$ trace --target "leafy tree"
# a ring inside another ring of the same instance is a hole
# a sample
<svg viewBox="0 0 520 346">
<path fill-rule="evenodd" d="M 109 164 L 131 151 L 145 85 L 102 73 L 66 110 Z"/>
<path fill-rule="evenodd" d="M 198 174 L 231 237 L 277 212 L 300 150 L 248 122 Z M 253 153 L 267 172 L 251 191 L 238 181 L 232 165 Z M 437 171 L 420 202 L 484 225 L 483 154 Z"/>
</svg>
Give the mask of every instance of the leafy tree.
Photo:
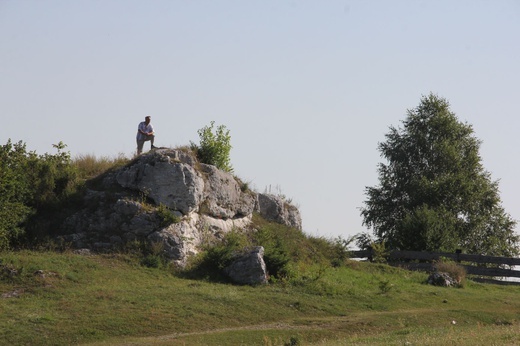
<svg viewBox="0 0 520 346">
<path fill-rule="evenodd" d="M 232 147 L 230 143 L 231 138 L 229 132 L 223 124 L 217 127 L 215 133 L 213 129 L 214 125 L 214 121 L 211 121 L 210 126 L 206 126 L 198 130 L 198 132 L 200 139 L 200 145 L 197 146 L 195 143 L 191 142 L 191 147 L 196 150 L 199 160 L 204 163 L 216 166 L 218 168 L 231 173 L 233 169 L 230 162 L 230 152 Z"/>
<path fill-rule="evenodd" d="M 71 165 L 70 154 L 61 150 L 66 147 L 62 142 L 53 146 L 59 151 L 56 155 L 46 154 L 39 156 L 33 151 L 27 151 L 26 146 L 22 141 L 14 144 L 9 140 L 5 145 L 0 146 L 0 249 L 8 248 L 10 244 L 21 237 L 27 229 L 30 219 L 40 209 L 45 209 L 62 201 L 72 192 L 77 176 L 77 170 Z"/>
<path fill-rule="evenodd" d="M 28 162 L 34 153 L 27 153 L 25 144 L 21 142 L 14 144 L 9 140 L 7 144 L 0 146 L 0 249 L 4 249 L 8 247 L 11 240 L 16 238 L 23 234 L 23 229 L 21 226 L 34 211 L 26 204 L 31 198 L 31 187 L 29 183 L 25 178 L 28 170 Z"/>
<path fill-rule="evenodd" d="M 391 127 L 385 142 L 379 143 L 378 148 L 386 162 L 378 165 L 379 186 L 367 187 L 365 191 L 367 198 L 361 211 L 364 225 L 371 228 L 380 242 L 385 242 L 389 248 L 424 251 L 453 251 L 460 248 L 469 253 L 510 256 L 517 254 L 519 238 L 514 232 L 515 221 L 502 209 L 497 181 L 492 181 L 488 172 L 483 168 L 479 151 L 481 141 L 474 136 L 472 126 L 461 122 L 450 110 L 448 101 L 435 95 L 422 96 L 419 107 L 407 111 L 407 117 L 399 128 Z"/>
</svg>

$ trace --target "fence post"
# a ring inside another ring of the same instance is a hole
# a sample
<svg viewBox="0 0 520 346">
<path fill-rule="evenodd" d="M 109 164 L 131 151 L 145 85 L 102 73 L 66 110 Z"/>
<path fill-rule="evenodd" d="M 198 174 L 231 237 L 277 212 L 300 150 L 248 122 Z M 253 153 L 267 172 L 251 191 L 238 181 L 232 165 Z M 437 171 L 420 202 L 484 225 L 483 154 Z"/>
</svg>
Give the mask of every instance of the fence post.
<svg viewBox="0 0 520 346">
<path fill-rule="evenodd" d="M 456 249 L 456 253 L 457 257 L 456 255 L 456 260 L 459 264 L 461 262 L 460 259 L 460 255 L 462 252 L 462 250 L 460 249 Z"/>
</svg>

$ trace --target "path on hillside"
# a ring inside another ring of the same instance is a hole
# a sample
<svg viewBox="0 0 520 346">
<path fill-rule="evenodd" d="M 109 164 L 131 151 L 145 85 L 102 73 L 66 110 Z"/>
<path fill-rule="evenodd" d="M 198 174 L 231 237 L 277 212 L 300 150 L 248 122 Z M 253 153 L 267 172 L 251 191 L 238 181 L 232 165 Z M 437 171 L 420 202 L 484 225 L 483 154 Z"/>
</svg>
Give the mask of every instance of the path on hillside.
<svg viewBox="0 0 520 346">
<path fill-rule="evenodd" d="M 109 340 L 100 343 L 88 344 L 92 346 L 110 345 L 131 346 L 158 345 L 168 345 L 173 343 L 177 340 L 181 345 L 184 338 L 194 336 L 199 336 L 230 332 L 238 331 L 281 330 L 336 330 L 340 329 L 345 330 L 349 330 L 352 334 L 365 333 L 370 330 L 376 330 L 381 333 L 386 329 L 395 329 L 396 325 L 389 325 L 385 328 L 377 327 L 372 324 L 373 321 L 377 321 L 377 316 L 390 315 L 397 315 L 402 317 L 394 319 L 397 321 L 403 318 L 416 318 L 420 316 L 443 313 L 449 314 L 449 310 L 430 309 L 413 309 L 394 311 L 376 311 L 356 312 L 346 316 L 316 317 L 303 318 L 262 324 L 212 329 L 200 331 L 184 333 L 174 333 L 151 337 L 133 337 L 122 340 Z M 446 317 L 444 323 L 447 325 L 453 323 L 453 319 Z"/>
</svg>

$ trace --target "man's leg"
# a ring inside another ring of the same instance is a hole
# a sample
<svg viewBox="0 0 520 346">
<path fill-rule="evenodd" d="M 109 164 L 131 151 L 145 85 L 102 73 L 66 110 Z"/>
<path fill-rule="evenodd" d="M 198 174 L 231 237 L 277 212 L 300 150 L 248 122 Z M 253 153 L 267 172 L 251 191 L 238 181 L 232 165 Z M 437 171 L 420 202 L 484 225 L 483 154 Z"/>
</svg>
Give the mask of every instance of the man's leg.
<svg viewBox="0 0 520 346">
<path fill-rule="evenodd" d="M 154 145 L 154 140 L 155 136 L 153 135 L 149 135 L 151 136 L 147 136 L 147 140 L 150 140 L 151 144 L 151 149 L 157 148 Z"/>
<path fill-rule="evenodd" d="M 137 144 L 137 155 L 140 155 L 142 152 L 144 144 L 145 141 L 140 140 L 136 140 Z"/>
</svg>

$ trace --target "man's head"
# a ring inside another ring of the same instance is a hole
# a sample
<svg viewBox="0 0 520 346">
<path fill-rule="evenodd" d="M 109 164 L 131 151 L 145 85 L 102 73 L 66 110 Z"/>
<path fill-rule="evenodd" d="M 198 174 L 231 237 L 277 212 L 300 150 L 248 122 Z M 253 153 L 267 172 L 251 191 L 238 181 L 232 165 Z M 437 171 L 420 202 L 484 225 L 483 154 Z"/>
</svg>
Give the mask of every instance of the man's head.
<svg viewBox="0 0 520 346">
<path fill-rule="evenodd" d="M 147 115 L 149 116 L 145 116 L 145 120 L 146 124 L 149 124 L 151 120 L 151 116 Z"/>
</svg>

